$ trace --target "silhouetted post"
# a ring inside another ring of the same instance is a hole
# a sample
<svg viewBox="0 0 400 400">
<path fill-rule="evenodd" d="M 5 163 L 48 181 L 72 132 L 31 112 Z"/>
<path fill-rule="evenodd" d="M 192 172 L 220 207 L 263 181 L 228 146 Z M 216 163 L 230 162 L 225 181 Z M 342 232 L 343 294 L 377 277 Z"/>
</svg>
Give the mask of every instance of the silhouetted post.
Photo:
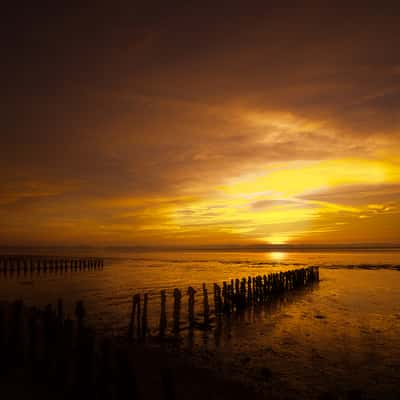
<svg viewBox="0 0 400 400">
<path fill-rule="evenodd" d="M 44 324 L 43 322 L 44 354 L 44 366 L 48 372 L 52 372 L 54 367 L 53 363 L 54 359 L 55 345 L 54 347 L 55 342 L 54 333 L 54 317 L 52 305 L 48 304 L 45 308 L 43 318 Z"/>
<path fill-rule="evenodd" d="M 166 294 L 165 290 L 161 290 L 160 295 L 161 293 L 161 309 L 160 316 L 159 333 L 162 338 L 165 334 L 165 331 L 167 323 L 166 316 Z"/>
<path fill-rule="evenodd" d="M 8 345 L 9 349 L 13 355 L 11 361 L 18 364 L 21 360 L 23 356 L 22 345 L 22 334 L 23 320 L 22 322 L 23 314 L 23 301 L 15 301 L 11 306 L 11 313 L 10 330 L 9 341 Z"/>
<path fill-rule="evenodd" d="M 246 278 L 242 278 L 241 282 L 240 283 L 240 308 L 244 308 L 246 304 Z"/>
<path fill-rule="evenodd" d="M 240 294 L 240 281 L 241 280 L 237 279 L 235 281 L 235 295 L 238 297 Z"/>
<path fill-rule="evenodd" d="M 179 335 L 180 323 L 180 319 L 181 299 L 182 295 L 180 290 L 176 288 L 175 288 L 173 293 L 174 299 L 173 320 L 173 330 L 175 335 Z"/>
<path fill-rule="evenodd" d="M 208 293 L 205 282 L 202 286 L 203 292 L 203 307 L 204 321 L 204 325 L 207 327 L 209 324 L 209 312 Z"/>
<path fill-rule="evenodd" d="M 251 305 L 252 303 L 252 281 L 251 277 L 248 277 L 247 283 L 248 287 L 247 299 L 248 305 Z"/>
<path fill-rule="evenodd" d="M 131 317 L 128 330 L 128 336 L 131 340 L 132 339 L 134 334 L 135 320 L 136 318 L 137 328 L 137 336 L 140 336 L 140 294 L 135 294 L 132 299 L 132 306 Z"/>
<path fill-rule="evenodd" d="M 224 280 L 223 285 L 222 291 L 223 303 L 223 312 L 226 313 L 230 311 L 229 309 L 228 300 L 228 289 L 227 284 Z"/>
<path fill-rule="evenodd" d="M 37 351 L 37 341 L 38 337 L 37 332 L 37 318 L 36 314 L 37 314 L 36 308 L 32 307 L 30 310 L 28 318 L 28 332 L 29 336 L 28 349 L 28 357 L 34 369 L 36 364 L 38 356 Z"/>
<path fill-rule="evenodd" d="M 146 293 L 144 294 L 143 303 L 142 324 L 142 337 L 145 337 L 147 334 L 148 329 L 147 324 L 147 316 L 148 298 L 148 294 Z"/>
<path fill-rule="evenodd" d="M 194 288 L 190 287 L 188 289 L 188 316 L 189 326 L 192 330 L 193 329 L 195 322 L 194 312 L 195 300 L 195 294 L 196 292 Z"/>
<path fill-rule="evenodd" d="M 59 323 L 63 323 L 64 319 L 63 303 L 62 299 L 58 299 L 57 304 L 57 316 Z"/>
<path fill-rule="evenodd" d="M 268 280 L 266 275 L 263 275 L 263 302 L 265 303 L 267 301 L 268 295 Z"/>
<path fill-rule="evenodd" d="M 6 313 L 5 308 L 6 307 L 1 304 L 0 305 L 0 370 L 2 370 L 3 364 L 5 360 L 5 356 L 6 340 L 7 335 L 6 330 Z"/>
<path fill-rule="evenodd" d="M 75 314 L 77 320 L 78 336 L 78 340 L 80 340 L 80 338 L 83 332 L 83 322 L 86 315 L 86 312 L 84 306 L 83 301 L 79 301 L 76 303 Z"/>
<path fill-rule="evenodd" d="M 216 316 L 221 314 L 222 310 L 221 287 L 220 289 L 220 286 L 218 284 L 214 283 L 214 302 L 215 312 Z"/>
</svg>

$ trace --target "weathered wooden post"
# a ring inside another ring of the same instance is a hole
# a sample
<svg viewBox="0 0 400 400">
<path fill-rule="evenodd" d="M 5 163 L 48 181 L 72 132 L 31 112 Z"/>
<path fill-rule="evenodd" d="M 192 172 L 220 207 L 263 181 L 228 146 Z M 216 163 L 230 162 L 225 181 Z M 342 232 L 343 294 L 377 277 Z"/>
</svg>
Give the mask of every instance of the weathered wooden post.
<svg viewBox="0 0 400 400">
<path fill-rule="evenodd" d="M 267 301 L 268 295 L 268 283 L 267 276 L 265 275 L 263 275 L 263 302 L 265 303 Z"/>
<path fill-rule="evenodd" d="M 32 307 L 29 312 L 28 321 L 28 332 L 29 336 L 28 347 L 28 358 L 31 363 L 33 368 L 35 368 L 38 356 L 37 351 L 37 341 L 38 337 L 37 332 L 37 312 L 36 308 Z"/>
<path fill-rule="evenodd" d="M 214 283 L 214 302 L 215 312 L 216 316 L 220 315 L 222 311 L 222 307 L 221 290 L 220 286 L 218 284 Z"/>
<path fill-rule="evenodd" d="M 6 330 L 6 312 L 5 308 L 6 307 L 1 304 L 0 305 L 0 370 L 2 370 L 3 364 L 5 361 L 5 354 L 7 333 Z"/>
<path fill-rule="evenodd" d="M 147 321 L 147 314 L 148 298 L 148 294 L 146 293 L 144 294 L 143 303 L 142 324 L 142 337 L 145 338 L 148 332 Z"/>
<path fill-rule="evenodd" d="M 77 320 L 78 332 L 81 332 L 83 328 L 83 322 L 86 315 L 86 313 L 83 302 L 81 300 L 77 302 L 75 310 L 75 315 Z"/>
<path fill-rule="evenodd" d="M 22 347 L 23 339 L 23 320 L 22 322 L 23 314 L 23 301 L 15 301 L 11 306 L 11 314 L 9 342 L 8 344 L 12 355 L 13 353 L 13 359 L 10 360 L 18 364 L 21 360 L 23 355 Z"/>
<path fill-rule="evenodd" d="M 175 288 L 173 293 L 174 299 L 173 320 L 173 331 L 175 335 L 179 335 L 180 325 L 180 319 L 181 299 L 182 295 L 180 290 L 176 288 Z"/>
<path fill-rule="evenodd" d="M 195 304 L 195 294 L 196 292 L 194 288 L 193 287 L 189 287 L 188 290 L 187 295 L 188 293 L 188 317 L 189 325 L 190 329 L 193 329 L 195 322 L 194 310 Z"/>
<path fill-rule="evenodd" d="M 64 319 L 63 302 L 61 298 L 59 298 L 57 302 L 57 316 L 59 323 L 63 323 Z"/>
<path fill-rule="evenodd" d="M 244 308 L 246 304 L 246 278 L 242 278 L 240 282 L 240 293 L 239 298 L 240 296 L 239 307 L 240 309 Z"/>
<path fill-rule="evenodd" d="M 222 289 L 223 305 L 223 312 L 228 312 L 228 297 L 227 288 L 227 284 L 224 280 Z"/>
<path fill-rule="evenodd" d="M 128 336 L 131 340 L 133 338 L 135 325 L 135 318 L 136 316 L 137 330 L 137 336 L 140 336 L 140 294 L 135 294 L 132 299 L 132 308 L 130 321 L 128 329 Z M 136 310 L 137 308 L 137 312 L 136 314 Z"/>
<path fill-rule="evenodd" d="M 205 282 L 202 286 L 203 290 L 203 305 L 204 323 L 205 327 L 209 326 L 209 310 L 208 293 Z"/>
<path fill-rule="evenodd" d="M 161 309 L 160 314 L 159 333 L 162 338 L 165 334 L 166 327 L 167 323 L 166 316 L 166 294 L 165 290 L 161 290 L 160 294 L 161 296 Z"/>
<path fill-rule="evenodd" d="M 249 306 L 252 305 L 252 280 L 250 276 L 249 275 L 247 283 L 248 287 L 247 300 Z"/>
</svg>

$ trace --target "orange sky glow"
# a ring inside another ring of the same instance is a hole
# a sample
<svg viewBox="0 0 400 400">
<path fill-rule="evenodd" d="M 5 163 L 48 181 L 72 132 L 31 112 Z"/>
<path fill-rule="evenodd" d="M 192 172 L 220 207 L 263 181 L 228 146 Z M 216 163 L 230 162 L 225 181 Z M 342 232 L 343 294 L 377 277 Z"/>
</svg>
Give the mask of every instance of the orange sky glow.
<svg viewBox="0 0 400 400">
<path fill-rule="evenodd" d="M 182 246 L 276 244 L 400 244 L 400 34 L 398 20 L 390 10 L 377 13 L 375 9 L 346 9 L 346 15 L 336 15 L 328 8 L 268 8 L 261 4 L 250 10 L 234 4 L 230 10 L 179 8 L 159 9 L 157 15 L 145 8 L 132 12 L 102 9 L 30 14 L 15 22 L 24 27 L 8 42 L 9 73 L 15 76 L 2 122 L 0 196 L 0 245 L 81 245 Z"/>
</svg>

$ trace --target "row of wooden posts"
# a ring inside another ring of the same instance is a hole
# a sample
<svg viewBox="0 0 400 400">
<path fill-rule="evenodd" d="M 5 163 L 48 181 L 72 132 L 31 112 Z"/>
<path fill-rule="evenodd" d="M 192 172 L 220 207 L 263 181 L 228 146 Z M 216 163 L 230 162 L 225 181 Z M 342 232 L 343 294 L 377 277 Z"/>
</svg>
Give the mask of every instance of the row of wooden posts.
<svg viewBox="0 0 400 400">
<path fill-rule="evenodd" d="M 49 305 L 42 309 L 25 306 L 21 300 L 11 303 L 0 303 L 0 380 L 8 384 L 14 379 L 15 383 L 24 387 L 31 382 L 35 383 L 31 389 L 47 387 L 50 392 L 62 393 L 65 398 L 85 399 L 89 398 L 114 399 L 138 398 L 137 386 L 142 381 L 136 377 L 142 366 L 136 357 L 135 348 L 129 345 L 133 337 L 142 339 L 149 334 L 147 322 L 148 295 L 144 293 L 143 302 L 140 295 L 136 293 L 133 297 L 132 311 L 127 340 L 96 335 L 95 331 L 85 324 L 86 312 L 82 301 L 77 302 L 73 319 L 66 317 L 62 300 L 58 300 L 56 307 Z M 253 307 L 270 301 L 287 291 L 303 288 L 319 281 L 319 273 L 318 266 L 296 270 L 226 282 L 221 286 L 214 284 L 214 310 L 210 308 L 207 287 L 203 283 L 202 292 L 202 321 L 198 323 L 195 313 L 195 289 L 188 287 L 188 316 L 189 330 L 196 327 L 211 328 L 213 318 L 220 318 L 224 315 L 238 312 L 247 307 Z M 160 379 L 159 398 L 171 399 L 174 391 L 174 382 L 167 369 L 159 369 Z M 181 329 L 181 314 L 182 290 L 174 289 L 172 333 L 178 335 Z M 159 332 L 160 337 L 167 335 L 167 295 L 164 289 L 161 293 Z M 148 388 L 144 387 L 144 392 L 141 397 L 145 398 Z"/>
<path fill-rule="evenodd" d="M 6 272 L 35 271 L 54 271 L 81 270 L 102 268 L 104 265 L 104 261 L 102 258 L 94 257 L 86 257 L 82 258 L 78 257 L 53 257 L 31 256 L 23 256 L 1 255 L 0 258 L 0 271 Z"/>
<path fill-rule="evenodd" d="M 213 283 L 214 317 L 218 318 L 225 314 L 230 314 L 260 304 L 265 304 L 285 292 L 303 288 L 319 281 L 319 267 L 310 267 L 265 275 L 232 280 L 228 282 L 223 282 L 222 286 Z M 140 294 L 134 294 L 132 302 L 132 309 L 128 331 L 128 337 L 144 338 L 149 334 L 148 319 L 148 294 L 144 293 L 142 302 Z M 190 286 L 187 291 L 188 298 L 187 315 L 188 328 L 191 330 L 195 328 L 206 329 L 211 329 L 211 314 L 208 291 L 206 284 L 202 284 L 202 306 L 203 310 L 200 322 L 195 317 L 195 298 L 196 290 Z M 172 330 L 173 334 L 178 335 L 181 329 L 182 290 L 175 288 L 173 292 L 173 313 Z M 167 331 L 166 291 L 162 290 L 160 294 L 160 307 L 159 334 L 162 338 Z"/>
</svg>

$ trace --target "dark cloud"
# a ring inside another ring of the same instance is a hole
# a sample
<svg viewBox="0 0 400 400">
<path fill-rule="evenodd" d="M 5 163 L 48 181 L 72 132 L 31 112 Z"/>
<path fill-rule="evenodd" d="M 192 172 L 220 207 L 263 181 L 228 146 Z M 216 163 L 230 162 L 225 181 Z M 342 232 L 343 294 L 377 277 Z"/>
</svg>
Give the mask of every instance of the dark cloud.
<svg viewBox="0 0 400 400">
<path fill-rule="evenodd" d="M 380 204 L 383 208 L 385 203 L 386 204 L 398 203 L 400 198 L 400 184 L 371 184 L 365 185 L 344 185 L 340 187 L 319 191 L 318 193 L 311 193 L 303 196 L 299 196 L 299 199 L 329 202 L 347 205 L 353 205 Z"/>
<path fill-rule="evenodd" d="M 274 206 L 291 206 L 296 207 L 297 203 L 295 201 L 291 200 L 261 200 L 256 202 L 255 202 L 251 205 L 253 209 L 258 210 L 262 210 L 267 209 Z"/>
</svg>

